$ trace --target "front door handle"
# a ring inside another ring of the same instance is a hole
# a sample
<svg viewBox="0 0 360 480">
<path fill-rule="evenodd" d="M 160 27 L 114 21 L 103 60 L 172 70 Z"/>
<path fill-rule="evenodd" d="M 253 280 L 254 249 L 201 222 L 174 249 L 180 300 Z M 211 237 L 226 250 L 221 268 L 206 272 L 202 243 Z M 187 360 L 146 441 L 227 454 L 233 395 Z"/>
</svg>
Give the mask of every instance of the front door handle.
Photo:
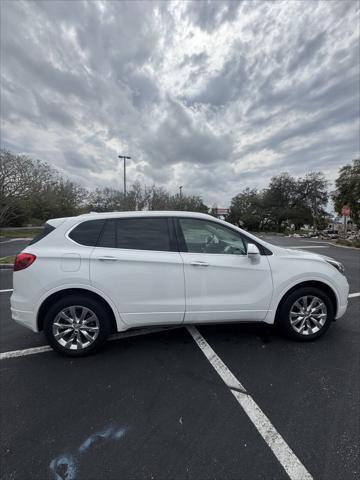
<svg viewBox="0 0 360 480">
<path fill-rule="evenodd" d="M 209 266 L 209 263 L 208 262 L 198 261 L 194 261 L 190 263 L 192 264 L 191 265 L 199 267 L 205 267 Z"/>
<path fill-rule="evenodd" d="M 110 262 L 118 261 L 118 258 L 110 256 L 103 256 L 101 257 L 97 257 L 98 260 L 103 261 L 112 261 Z"/>
</svg>

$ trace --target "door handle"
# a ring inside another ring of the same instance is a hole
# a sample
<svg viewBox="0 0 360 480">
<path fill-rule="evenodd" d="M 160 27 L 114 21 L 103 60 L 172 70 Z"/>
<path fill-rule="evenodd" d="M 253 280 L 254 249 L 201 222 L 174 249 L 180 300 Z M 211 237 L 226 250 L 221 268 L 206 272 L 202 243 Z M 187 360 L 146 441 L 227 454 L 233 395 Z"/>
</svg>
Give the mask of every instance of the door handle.
<svg viewBox="0 0 360 480">
<path fill-rule="evenodd" d="M 194 261 L 190 263 L 192 264 L 191 265 L 199 267 L 205 267 L 209 266 L 209 263 L 208 262 L 198 261 Z"/>
<path fill-rule="evenodd" d="M 104 256 L 102 257 L 97 257 L 97 260 L 104 261 L 112 261 L 110 262 L 118 261 L 118 258 L 110 256 Z"/>
</svg>

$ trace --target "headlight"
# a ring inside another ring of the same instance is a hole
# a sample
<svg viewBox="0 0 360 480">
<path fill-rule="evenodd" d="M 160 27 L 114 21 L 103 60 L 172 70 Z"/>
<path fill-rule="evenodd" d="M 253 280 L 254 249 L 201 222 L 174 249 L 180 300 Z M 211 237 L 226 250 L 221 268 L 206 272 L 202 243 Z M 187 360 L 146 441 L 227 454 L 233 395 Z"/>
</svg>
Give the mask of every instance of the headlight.
<svg viewBox="0 0 360 480">
<path fill-rule="evenodd" d="M 335 267 L 338 271 L 344 275 L 345 275 L 345 269 L 343 265 L 339 262 L 335 260 L 326 258 L 326 262 L 328 263 Z"/>
</svg>

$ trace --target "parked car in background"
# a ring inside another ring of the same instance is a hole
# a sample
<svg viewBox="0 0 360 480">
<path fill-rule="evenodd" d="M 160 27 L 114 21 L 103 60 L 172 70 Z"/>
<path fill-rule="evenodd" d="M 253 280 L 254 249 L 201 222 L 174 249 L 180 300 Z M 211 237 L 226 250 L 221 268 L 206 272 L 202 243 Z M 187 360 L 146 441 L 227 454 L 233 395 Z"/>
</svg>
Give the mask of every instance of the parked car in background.
<svg viewBox="0 0 360 480">
<path fill-rule="evenodd" d="M 262 322 L 279 325 L 287 335 L 295 339 L 305 341 L 316 339 L 324 333 L 335 318 L 339 318 L 346 312 L 349 287 L 341 264 L 333 259 L 302 251 L 291 250 L 272 245 L 230 224 L 205 214 L 186 212 L 135 212 L 93 213 L 74 217 L 49 220 L 39 234 L 16 258 L 14 268 L 14 289 L 11 299 L 12 316 L 15 321 L 37 332 L 43 331 L 50 345 L 61 354 L 80 356 L 93 352 L 102 346 L 111 333 L 152 325 L 173 325 L 221 322 Z"/>
</svg>

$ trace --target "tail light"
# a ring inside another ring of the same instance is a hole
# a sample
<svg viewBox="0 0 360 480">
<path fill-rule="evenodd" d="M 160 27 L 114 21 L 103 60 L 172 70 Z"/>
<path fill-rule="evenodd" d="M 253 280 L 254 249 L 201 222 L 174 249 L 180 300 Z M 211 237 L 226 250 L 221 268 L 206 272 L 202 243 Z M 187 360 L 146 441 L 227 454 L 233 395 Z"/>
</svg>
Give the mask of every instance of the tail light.
<svg viewBox="0 0 360 480">
<path fill-rule="evenodd" d="M 35 261 L 36 257 L 35 255 L 28 253 L 20 253 L 15 257 L 14 266 L 14 271 L 18 271 L 23 270 L 27 268 Z"/>
</svg>

